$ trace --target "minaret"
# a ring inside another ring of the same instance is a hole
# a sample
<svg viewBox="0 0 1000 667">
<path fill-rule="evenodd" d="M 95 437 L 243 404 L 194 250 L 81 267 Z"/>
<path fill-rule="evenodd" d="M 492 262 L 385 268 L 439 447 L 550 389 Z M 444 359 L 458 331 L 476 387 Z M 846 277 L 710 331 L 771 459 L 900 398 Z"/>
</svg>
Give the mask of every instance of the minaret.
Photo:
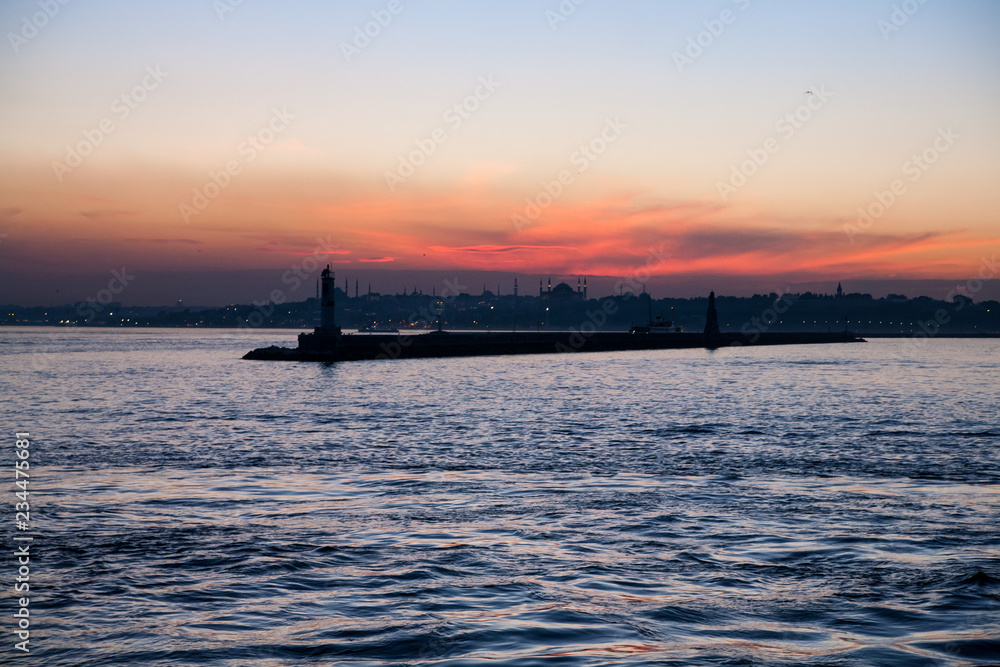
<svg viewBox="0 0 1000 667">
<path fill-rule="evenodd" d="M 518 295 L 518 290 L 517 279 L 516 276 L 514 279 L 513 294 L 516 298 Z"/>
<path fill-rule="evenodd" d="M 584 276 L 583 283 L 583 295 L 585 302 L 587 299 L 587 280 L 586 276 Z"/>
<path fill-rule="evenodd" d="M 552 289 L 551 282 L 551 277 L 548 278 L 547 288 L 547 292 L 550 293 L 551 293 Z"/>
<path fill-rule="evenodd" d="M 582 289 L 581 278 L 582 277 L 578 276 L 578 282 L 577 293 L 582 295 Z"/>
<path fill-rule="evenodd" d="M 359 298 L 359 281 L 360 280 L 356 279 L 355 292 L 355 298 Z"/>
<path fill-rule="evenodd" d="M 704 336 L 716 336 L 720 333 L 717 314 L 715 304 L 715 300 L 714 291 L 710 292 Z"/>
<path fill-rule="evenodd" d="M 544 279 L 540 278 L 539 283 L 539 297 L 541 298 L 543 294 L 543 280 Z"/>
<path fill-rule="evenodd" d="M 336 332 L 335 317 L 335 300 L 334 296 L 335 282 L 335 273 L 332 272 L 328 264 L 321 274 L 321 300 L 320 329 L 329 332 Z"/>
</svg>

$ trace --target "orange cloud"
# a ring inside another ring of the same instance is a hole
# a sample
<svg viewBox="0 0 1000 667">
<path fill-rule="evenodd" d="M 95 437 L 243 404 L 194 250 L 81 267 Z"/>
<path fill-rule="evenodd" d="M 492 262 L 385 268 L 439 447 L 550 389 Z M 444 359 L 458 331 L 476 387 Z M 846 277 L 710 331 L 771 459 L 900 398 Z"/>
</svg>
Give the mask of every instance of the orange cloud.
<svg viewBox="0 0 1000 667">
<path fill-rule="evenodd" d="M 335 175 L 246 173 L 185 226 L 176 209 L 203 177 L 136 168 L 118 173 L 81 172 L 64 188 L 39 185 L 37 172 L 0 167 L 0 231 L 8 235 L 0 249 L 0 259 L 30 271 L 71 264 L 100 271 L 122 264 L 169 270 L 284 268 L 292 258 L 321 252 L 346 258 L 337 263 L 392 264 L 393 269 L 496 269 L 529 273 L 624 275 L 646 268 L 653 275 L 770 275 L 781 272 L 812 279 L 863 274 L 942 278 L 965 274 L 977 267 L 983 248 L 998 247 L 998 239 L 974 219 L 957 232 L 943 224 L 934 232 L 909 233 L 903 224 L 884 220 L 851 243 L 842 227 L 844 218 L 796 219 L 746 207 L 724 206 L 715 201 L 661 200 L 642 192 L 565 196 L 527 219 L 525 192 L 460 183 L 445 191 L 417 190 L 394 194 Z M 526 218 L 528 224 L 515 224 L 515 214 Z M 118 187 L 127 177 L 130 188 Z"/>
<path fill-rule="evenodd" d="M 573 246 L 537 246 L 515 245 L 499 246 L 501 245 L 480 245 L 476 246 L 453 247 L 445 246 L 429 246 L 430 250 L 442 252 L 467 253 L 476 253 L 495 254 L 524 251 L 533 251 L 540 250 L 544 251 L 561 250 L 574 250 Z"/>
</svg>

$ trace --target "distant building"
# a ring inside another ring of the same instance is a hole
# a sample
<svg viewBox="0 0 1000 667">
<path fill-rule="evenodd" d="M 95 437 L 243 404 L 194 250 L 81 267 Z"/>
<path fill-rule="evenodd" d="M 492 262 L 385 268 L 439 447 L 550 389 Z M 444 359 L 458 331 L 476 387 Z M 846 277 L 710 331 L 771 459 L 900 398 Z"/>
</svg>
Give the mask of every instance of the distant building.
<svg viewBox="0 0 1000 667">
<path fill-rule="evenodd" d="M 553 288 L 551 282 L 551 278 L 549 278 L 547 291 L 542 291 L 540 280 L 540 297 L 543 301 L 550 302 L 568 302 L 581 301 L 585 300 L 585 287 L 582 287 L 578 277 L 578 286 L 575 291 L 568 283 L 561 282 Z"/>
</svg>

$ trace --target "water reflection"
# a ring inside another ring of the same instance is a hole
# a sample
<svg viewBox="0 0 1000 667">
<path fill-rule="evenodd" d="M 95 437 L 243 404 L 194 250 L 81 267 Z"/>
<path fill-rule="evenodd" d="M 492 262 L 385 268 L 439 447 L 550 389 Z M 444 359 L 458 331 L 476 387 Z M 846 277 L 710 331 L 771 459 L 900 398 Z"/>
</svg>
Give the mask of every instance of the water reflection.
<svg viewBox="0 0 1000 667">
<path fill-rule="evenodd" d="M 106 664 L 453 664 L 477 658 L 504 665 L 560 658 L 568 664 L 991 664 L 997 653 L 1000 589 L 995 518 L 1000 500 L 997 352 L 988 342 L 942 341 L 932 358 L 902 368 L 882 356 L 879 344 L 810 350 L 670 351 L 545 359 L 437 360 L 336 366 L 291 364 L 268 367 L 237 362 L 244 349 L 283 341 L 148 332 L 133 337 L 69 334 L 39 342 L 16 337 L 0 348 L 0 376 L 16 414 L 46 414 L 39 426 L 38 510 L 43 526 L 38 615 L 45 665 Z M 59 358 L 60 373 L 25 372 L 15 360 L 31 344 Z M 959 408 L 964 396 L 974 396 L 979 409 Z"/>
</svg>

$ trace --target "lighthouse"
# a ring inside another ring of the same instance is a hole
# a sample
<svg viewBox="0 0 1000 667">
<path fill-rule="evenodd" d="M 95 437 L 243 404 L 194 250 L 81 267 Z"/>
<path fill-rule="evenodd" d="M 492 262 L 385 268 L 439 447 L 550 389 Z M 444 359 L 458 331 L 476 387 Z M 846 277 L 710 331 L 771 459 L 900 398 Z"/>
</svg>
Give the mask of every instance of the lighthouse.
<svg viewBox="0 0 1000 667">
<path fill-rule="evenodd" d="M 708 307 L 704 332 L 704 337 L 714 337 L 720 334 L 717 311 L 715 305 L 715 298 L 714 291 L 711 291 L 709 296 Z"/>
<path fill-rule="evenodd" d="M 334 293 L 335 273 L 330 270 L 330 264 L 326 266 L 321 275 L 320 329 L 325 332 L 336 333 L 337 329 L 335 323 L 335 298 Z"/>
</svg>

